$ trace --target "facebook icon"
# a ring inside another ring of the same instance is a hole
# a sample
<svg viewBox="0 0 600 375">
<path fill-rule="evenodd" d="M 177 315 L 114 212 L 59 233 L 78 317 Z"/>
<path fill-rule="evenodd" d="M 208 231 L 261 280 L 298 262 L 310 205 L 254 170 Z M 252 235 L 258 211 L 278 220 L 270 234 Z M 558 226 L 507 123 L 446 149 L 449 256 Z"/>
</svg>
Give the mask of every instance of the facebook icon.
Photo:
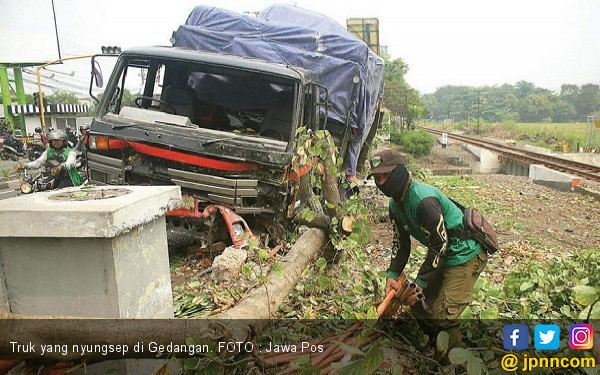
<svg viewBox="0 0 600 375">
<path fill-rule="evenodd" d="M 527 325 L 515 324 L 510 325 L 505 325 L 503 331 L 503 337 L 504 349 L 509 350 L 521 350 L 528 349 L 529 341 L 529 329 Z"/>
</svg>

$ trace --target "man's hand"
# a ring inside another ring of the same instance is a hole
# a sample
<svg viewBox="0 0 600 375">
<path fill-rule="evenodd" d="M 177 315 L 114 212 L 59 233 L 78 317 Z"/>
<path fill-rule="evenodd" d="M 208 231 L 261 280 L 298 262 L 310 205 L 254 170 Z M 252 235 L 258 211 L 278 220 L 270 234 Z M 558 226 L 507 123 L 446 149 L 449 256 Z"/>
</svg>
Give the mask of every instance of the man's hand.
<svg viewBox="0 0 600 375">
<path fill-rule="evenodd" d="M 62 164 L 52 168 L 51 170 L 51 174 L 55 176 L 59 174 L 61 172 L 62 168 Z"/>
<path fill-rule="evenodd" d="M 387 294 L 393 289 L 395 289 L 396 281 L 396 280 L 390 277 L 388 277 L 386 281 L 385 290 L 385 295 L 389 295 Z"/>
<path fill-rule="evenodd" d="M 17 171 L 23 168 L 23 165 L 20 163 L 18 163 L 14 165 L 13 168 L 16 172 Z"/>
</svg>

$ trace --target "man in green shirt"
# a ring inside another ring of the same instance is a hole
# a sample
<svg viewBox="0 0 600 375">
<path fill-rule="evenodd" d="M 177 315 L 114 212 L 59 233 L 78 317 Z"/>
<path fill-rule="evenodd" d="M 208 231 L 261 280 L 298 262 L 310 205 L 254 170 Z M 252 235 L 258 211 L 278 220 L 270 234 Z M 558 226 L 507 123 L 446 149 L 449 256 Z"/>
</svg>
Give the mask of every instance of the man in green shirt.
<svg viewBox="0 0 600 375">
<path fill-rule="evenodd" d="M 434 340 L 440 331 L 446 331 L 450 335 L 449 348 L 461 346 L 462 338 L 458 320 L 463 310 L 472 302 L 474 284 L 487 262 L 487 254 L 475 240 L 463 239 L 448 233 L 463 233 L 463 212 L 446 196 L 438 189 L 418 181 L 413 181 L 404 163 L 404 155 L 391 149 L 376 153 L 371 160 L 371 173 L 378 188 L 389 198 L 389 212 L 395 232 L 391 263 L 387 271 L 386 294 L 390 291 L 407 264 L 411 250 L 410 235 L 427 247 L 427 253 L 415 281 L 417 285 L 415 291 L 423 293 L 425 297 L 424 303 L 413 303 L 411 309 L 426 333 Z"/>
<path fill-rule="evenodd" d="M 14 169 L 25 168 L 39 168 L 48 164 L 54 164 L 51 171 L 52 188 L 61 188 L 71 186 L 78 186 L 82 184 L 81 178 L 76 168 L 76 152 L 68 146 L 67 133 L 62 130 L 52 130 L 48 135 L 49 145 L 39 158 L 34 161 L 27 163 L 23 165 L 19 164 L 15 165 Z"/>
</svg>

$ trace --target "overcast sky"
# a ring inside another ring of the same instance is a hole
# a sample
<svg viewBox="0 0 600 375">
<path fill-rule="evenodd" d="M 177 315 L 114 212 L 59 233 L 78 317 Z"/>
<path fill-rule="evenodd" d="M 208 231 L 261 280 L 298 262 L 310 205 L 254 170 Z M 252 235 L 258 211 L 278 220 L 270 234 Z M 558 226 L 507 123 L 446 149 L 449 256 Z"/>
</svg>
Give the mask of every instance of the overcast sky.
<svg viewBox="0 0 600 375">
<path fill-rule="evenodd" d="M 538 86 L 558 91 L 563 83 L 600 83 L 600 0 L 507 0 L 497 1 L 479 0 L 345 1 L 299 0 L 291 3 L 327 15 L 345 25 L 345 18 L 378 17 L 380 24 L 380 40 L 393 58 L 402 57 L 409 65 L 408 82 L 422 93 L 429 93 L 444 85 L 496 85 L 526 80 Z M 206 0 L 201 2 L 185 0 L 101 0 L 55 0 L 56 17 L 63 56 L 99 52 L 102 45 L 118 45 L 124 48 L 145 45 L 167 45 L 172 32 L 183 23 L 194 6 L 199 4 L 212 5 L 239 12 L 262 10 L 274 2 L 259 0 L 236 1 L 230 0 Z M 36 48 L 36 42 L 29 33 L 13 33 L 12 39 L 24 38 L 20 48 Z M 9 9 L 22 1 L 0 0 L 0 13 L 2 18 L 9 16 L 2 8 Z M 84 85 L 90 73 L 81 75 L 78 67 L 76 77 Z M 29 20 L 27 30 L 32 30 L 33 20 Z"/>
</svg>

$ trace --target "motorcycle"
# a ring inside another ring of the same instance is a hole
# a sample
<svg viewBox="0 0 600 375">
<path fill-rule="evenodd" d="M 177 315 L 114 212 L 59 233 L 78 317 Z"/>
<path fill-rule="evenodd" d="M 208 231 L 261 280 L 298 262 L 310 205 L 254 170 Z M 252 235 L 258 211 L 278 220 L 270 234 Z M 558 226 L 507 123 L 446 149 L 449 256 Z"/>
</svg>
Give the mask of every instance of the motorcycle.
<svg viewBox="0 0 600 375">
<path fill-rule="evenodd" d="M 5 139 L 4 145 L 0 153 L 0 159 L 5 160 L 12 159 L 13 161 L 17 161 L 19 157 L 25 157 L 26 153 L 24 143 L 13 137 Z"/>
<path fill-rule="evenodd" d="M 30 194 L 36 192 L 51 190 L 53 189 L 55 184 L 55 180 L 51 174 L 50 171 L 51 168 L 43 168 L 36 174 L 29 174 L 27 169 L 21 168 L 18 171 L 22 173 L 20 179 L 21 183 L 20 186 L 20 190 L 22 194 Z"/>
<path fill-rule="evenodd" d="M 25 155 L 26 153 L 28 160 L 33 161 L 40 157 L 45 150 L 45 148 L 42 144 L 36 143 L 31 143 L 27 145 Z"/>
<path fill-rule="evenodd" d="M 20 179 L 21 183 L 20 188 L 22 194 L 28 194 L 56 189 L 60 188 L 59 187 L 54 176 L 51 171 L 54 167 L 58 166 L 60 163 L 54 160 L 49 162 L 36 173 L 29 174 L 27 169 L 23 168 L 19 168 L 18 171 L 22 173 Z M 80 171 L 79 170 L 84 185 L 87 184 L 87 175 Z"/>
</svg>

